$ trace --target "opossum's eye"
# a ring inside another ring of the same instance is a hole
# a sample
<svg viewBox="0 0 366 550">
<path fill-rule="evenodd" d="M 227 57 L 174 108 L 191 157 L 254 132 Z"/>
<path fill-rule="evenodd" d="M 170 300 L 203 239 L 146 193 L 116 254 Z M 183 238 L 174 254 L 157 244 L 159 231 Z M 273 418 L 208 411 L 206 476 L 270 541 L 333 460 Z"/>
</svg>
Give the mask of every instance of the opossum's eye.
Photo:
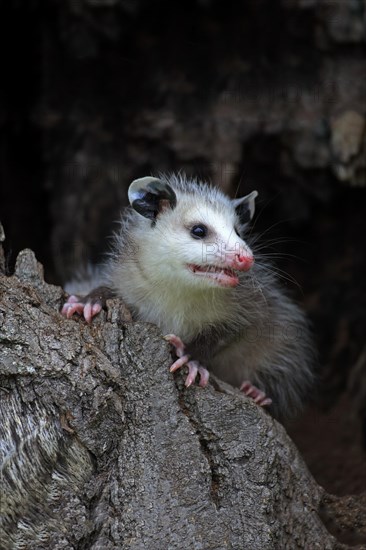
<svg viewBox="0 0 366 550">
<path fill-rule="evenodd" d="M 192 236 L 193 237 L 197 239 L 203 239 L 207 234 L 208 230 L 206 226 L 202 224 L 197 224 L 199 225 L 195 225 L 192 227 L 190 232 Z"/>
</svg>

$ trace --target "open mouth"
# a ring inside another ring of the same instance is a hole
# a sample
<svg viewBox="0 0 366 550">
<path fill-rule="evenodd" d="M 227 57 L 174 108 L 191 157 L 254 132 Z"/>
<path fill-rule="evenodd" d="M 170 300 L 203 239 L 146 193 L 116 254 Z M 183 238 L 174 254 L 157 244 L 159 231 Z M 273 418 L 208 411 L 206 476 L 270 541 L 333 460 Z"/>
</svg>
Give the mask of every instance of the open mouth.
<svg viewBox="0 0 366 550">
<path fill-rule="evenodd" d="M 195 276 L 199 276 L 211 281 L 221 286 L 226 287 L 236 287 L 239 283 L 239 277 L 233 269 L 210 265 L 203 265 L 203 266 L 192 264 L 188 264 L 188 268 Z"/>
</svg>

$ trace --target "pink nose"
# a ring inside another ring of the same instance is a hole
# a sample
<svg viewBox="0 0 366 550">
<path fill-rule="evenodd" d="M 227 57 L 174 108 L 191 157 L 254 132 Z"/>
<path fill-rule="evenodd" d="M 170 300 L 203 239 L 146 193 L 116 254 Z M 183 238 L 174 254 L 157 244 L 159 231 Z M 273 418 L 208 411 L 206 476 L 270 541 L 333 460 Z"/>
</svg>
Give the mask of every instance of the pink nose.
<svg viewBox="0 0 366 550">
<path fill-rule="evenodd" d="M 242 256 L 244 255 L 242 255 L 237 254 L 233 260 L 233 265 L 234 269 L 236 269 L 240 271 L 247 271 L 253 266 L 254 262 L 254 257 L 250 255 Z"/>
</svg>

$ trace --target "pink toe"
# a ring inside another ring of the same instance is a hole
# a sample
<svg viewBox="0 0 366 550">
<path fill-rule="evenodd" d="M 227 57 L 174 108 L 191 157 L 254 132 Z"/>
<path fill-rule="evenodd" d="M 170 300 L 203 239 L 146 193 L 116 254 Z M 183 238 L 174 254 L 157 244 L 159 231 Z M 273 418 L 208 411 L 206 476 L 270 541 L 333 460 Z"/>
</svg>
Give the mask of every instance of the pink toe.
<svg viewBox="0 0 366 550">
<path fill-rule="evenodd" d="M 188 364 L 189 372 L 185 382 L 185 386 L 188 387 L 195 381 L 198 372 L 198 368 L 195 363 L 196 362 L 189 362 Z"/>
<path fill-rule="evenodd" d="M 264 400 L 266 396 L 265 396 L 264 392 L 261 391 L 260 390 L 254 398 L 254 402 L 259 404 Z"/>
<path fill-rule="evenodd" d="M 75 304 L 68 308 L 67 314 L 67 318 L 71 318 L 74 313 L 82 314 L 83 310 L 83 305 L 78 303 L 75 303 Z"/>
<path fill-rule="evenodd" d="M 91 311 L 92 317 L 93 317 L 99 313 L 102 309 L 102 305 L 99 303 L 94 303 L 92 307 L 92 313 Z"/>
<path fill-rule="evenodd" d="M 239 389 L 244 392 L 245 395 L 252 398 L 254 402 L 260 406 L 268 406 L 272 404 L 272 400 L 266 396 L 265 392 L 261 390 L 248 381 L 244 381 Z"/>
<path fill-rule="evenodd" d="M 92 317 L 92 304 L 88 302 L 89 303 L 86 303 L 83 309 L 84 318 L 88 324 L 91 323 Z"/>
<path fill-rule="evenodd" d="M 272 399 L 267 397 L 259 404 L 262 406 L 268 406 L 272 404 Z"/>
<path fill-rule="evenodd" d="M 207 369 L 201 366 L 198 369 L 199 374 L 200 376 L 200 380 L 199 385 L 202 387 L 206 387 L 208 383 L 209 379 L 209 373 Z"/>
<path fill-rule="evenodd" d="M 176 355 L 181 358 L 184 354 L 185 347 L 181 339 L 177 336 L 173 334 L 169 334 L 164 337 L 175 349 Z"/>
<path fill-rule="evenodd" d="M 240 387 L 240 391 L 241 391 L 245 392 L 246 390 L 251 388 L 252 386 L 252 384 L 248 381 L 244 381 Z"/>
<path fill-rule="evenodd" d="M 170 368 L 170 372 L 174 372 L 183 366 L 189 361 L 190 357 L 189 355 L 184 355 L 178 359 L 172 364 Z"/>
<path fill-rule="evenodd" d="M 82 314 L 83 312 L 83 305 L 79 303 L 65 303 L 61 311 L 61 314 L 67 317 L 68 319 L 71 318 L 74 313 Z"/>
</svg>

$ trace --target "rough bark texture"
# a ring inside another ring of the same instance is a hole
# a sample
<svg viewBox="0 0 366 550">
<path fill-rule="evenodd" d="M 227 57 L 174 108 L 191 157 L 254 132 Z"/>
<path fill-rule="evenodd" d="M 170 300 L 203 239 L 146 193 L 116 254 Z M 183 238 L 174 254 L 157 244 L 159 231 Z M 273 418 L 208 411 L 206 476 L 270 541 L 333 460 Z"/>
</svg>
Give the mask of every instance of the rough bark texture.
<svg viewBox="0 0 366 550">
<path fill-rule="evenodd" d="M 162 548 L 223 549 L 342 548 L 321 523 L 319 512 L 323 491 L 312 478 L 299 454 L 283 428 L 260 408 L 231 388 L 214 379 L 206 390 L 195 387 L 184 389 L 182 375 L 175 380 L 167 368 L 171 360 L 168 346 L 155 326 L 127 322 L 118 301 L 110 301 L 108 310 L 89 326 L 80 320 L 66 320 L 58 312 L 63 293 L 60 288 L 44 283 L 42 269 L 31 251 L 24 251 L 19 256 L 14 277 L 1 276 L 1 382 L 2 498 L 2 548 L 56 549 L 67 548 L 122 548 L 158 550 Z"/>
</svg>

